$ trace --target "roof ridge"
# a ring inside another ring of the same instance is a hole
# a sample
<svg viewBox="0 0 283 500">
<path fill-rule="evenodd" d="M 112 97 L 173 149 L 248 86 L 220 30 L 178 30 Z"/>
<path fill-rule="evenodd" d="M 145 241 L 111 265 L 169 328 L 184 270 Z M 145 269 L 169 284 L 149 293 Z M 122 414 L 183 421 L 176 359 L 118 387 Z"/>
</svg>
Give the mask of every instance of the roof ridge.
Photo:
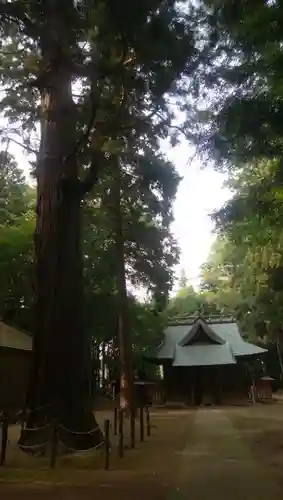
<svg viewBox="0 0 283 500">
<path fill-rule="evenodd" d="M 192 325 L 196 323 L 200 319 L 209 325 L 216 324 L 222 324 L 237 323 L 237 321 L 235 317 L 231 316 L 226 316 L 226 317 L 213 315 L 207 316 L 200 315 L 198 316 L 186 316 L 173 318 L 169 319 L 168 324 L 168 326 L 188 325 Z"/>
<path fill-rule="evenodd" d="M 198 331 L 199 327 L 201 327 L 208 337 L 213 341 L 214 341 L 219 344 L 224 344 L 223 340 L 212 327 L 213 325 L 210 324 L 203 320 L 203 318 L 199 317 L 194 323 L 192 327 L 179 343 L 179 345 L 185 346 L 189 344 L 193 339 Z"/>
</svg>

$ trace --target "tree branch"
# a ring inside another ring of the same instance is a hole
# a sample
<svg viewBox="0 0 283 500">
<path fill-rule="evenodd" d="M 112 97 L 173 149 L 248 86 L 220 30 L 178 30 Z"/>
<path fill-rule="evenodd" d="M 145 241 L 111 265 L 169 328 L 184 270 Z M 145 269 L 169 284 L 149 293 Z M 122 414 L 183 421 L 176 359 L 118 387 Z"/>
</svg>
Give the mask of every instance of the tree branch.
<svg viewBox="0 0 283 500">
<path fill-rule="evenodd" d="M 6 20 L 13 22 L 17 24 L 23 24 L 25 33 L 30 36 L 38 36 L 38 31 L 36 25 L 29 19 L 22 5 L 17 2 L 9 3 L 4 0 L 0 4 L 0 16 Z"/>
<path fill-rule="evenodd" d="M 97 152 L 97 151 L 92 154 L 92 161 L 91 165 L 88 170 L 85 177 L 80 183 L 80 193 L 82 198 L 86 196 L 97 182 L 99 177 L 99 172 L 100 172 L 105 158 L 103 153 L 101 152 Z"/>
<path fill-rule="evenodd" d="M 38 151 L 25 144 L 20 142 L 13 138 L 9 137 L 8 140 L 12 142 L 13 142 L 21 147 L 30 153 L 37 155 L 38 153 Z"/>
</svg>

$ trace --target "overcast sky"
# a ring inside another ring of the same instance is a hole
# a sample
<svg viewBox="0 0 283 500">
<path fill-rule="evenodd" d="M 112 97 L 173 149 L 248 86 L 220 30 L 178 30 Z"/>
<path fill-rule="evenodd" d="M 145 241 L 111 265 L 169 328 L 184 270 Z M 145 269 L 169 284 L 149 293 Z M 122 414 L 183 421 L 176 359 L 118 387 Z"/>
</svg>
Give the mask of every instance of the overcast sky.
<svg viewBox="0 0 283 500">
<path fill-rule="evenodd" d="M 192 151 L 185 141 L 177 147 L 173 149 L 168 147 L 164 148 L 169 158 L 175 165 L 178 171 L 183 178 L 178 191 L 174 207 L 174 213 L 175 221 L 173 225 L 173 230 L 179 244 L 181 251 L 181 260 L 177 270 L 184 269 L 188 278 L 193 286 L 197 287 L 199 278 L 200 266 L 206 259 L 215 236 L 213 233 L 213 224 L 209 215 L 215 208 L 220 208 L 223 204 L 231 195 L 228 189 L 223 187 L 225 176 L 215 171 L 210 167 L 203 167 L 198 160 L 189 161 L 192 156 Z"/>
</svg>

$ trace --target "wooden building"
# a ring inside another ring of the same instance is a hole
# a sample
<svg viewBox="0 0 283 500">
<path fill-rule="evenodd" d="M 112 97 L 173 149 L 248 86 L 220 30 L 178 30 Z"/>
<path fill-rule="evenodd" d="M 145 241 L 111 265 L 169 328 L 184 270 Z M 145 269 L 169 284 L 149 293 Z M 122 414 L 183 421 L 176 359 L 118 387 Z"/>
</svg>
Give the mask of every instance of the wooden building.
<svg viewBox="0 0 283 500">
<path fill-rule="evenodd" d="M 242 339 L 237 324 L 233 318 L 207 318 L 199 317 L 190 317 L 169 325 L 164 331 L 164 340 L 154 355 L 150 356 L 151 361 L 161 365 L 163 373 L 163 399 L 168 402 L 179 401 L 190 405 L 213 404 L 244 402 L 248 400 L 250 387 L 252 383 L 249 367 L 250 361 L 263 355 L 265 350 Z"/>
<path fill-rule="evenodd" d="M 272 389 L 272 384 L 275 380 L 274 378 L 267 375 L 265 375 L 258 380 L 256 384 L 256 396 L 259 401 L 272 401 L 273 390 Z"/>
<path fill-rule="evenodd" d="M 25 404 L 26 391 L 27 387 L 31 357 L 32 347 L 32 340 L 31 336 L 24 332 L 7 325 L 0 321 L 0 411 L 7 411 L 13 414 L 23 409 Z"/>
</svg>

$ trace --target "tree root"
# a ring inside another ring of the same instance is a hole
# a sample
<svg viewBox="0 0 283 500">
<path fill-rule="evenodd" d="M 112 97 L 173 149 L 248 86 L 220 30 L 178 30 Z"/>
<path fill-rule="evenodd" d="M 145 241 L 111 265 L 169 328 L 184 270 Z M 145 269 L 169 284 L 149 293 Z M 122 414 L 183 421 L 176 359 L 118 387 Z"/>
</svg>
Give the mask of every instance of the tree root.
<svg viewBox="0 0 283 500">
<path fill-rule="evenodd" d="M 104 442 L 104 437 L 91 410 L 87 410 L 84 408 L 79 411 L 59 413 L 56 418 L 51 416 L 49 412 L 39 412 L 35 411 L 30 413 L 25 426 L 22 430 L 19 441 L 19 445 L 22 451 L 37 456 L 43 456 L 50 455 L 52 447 L 56 439 L 57 453 L 60 455 L 78 451 L 86 451 L 99 446 Z"/>
</svg>

